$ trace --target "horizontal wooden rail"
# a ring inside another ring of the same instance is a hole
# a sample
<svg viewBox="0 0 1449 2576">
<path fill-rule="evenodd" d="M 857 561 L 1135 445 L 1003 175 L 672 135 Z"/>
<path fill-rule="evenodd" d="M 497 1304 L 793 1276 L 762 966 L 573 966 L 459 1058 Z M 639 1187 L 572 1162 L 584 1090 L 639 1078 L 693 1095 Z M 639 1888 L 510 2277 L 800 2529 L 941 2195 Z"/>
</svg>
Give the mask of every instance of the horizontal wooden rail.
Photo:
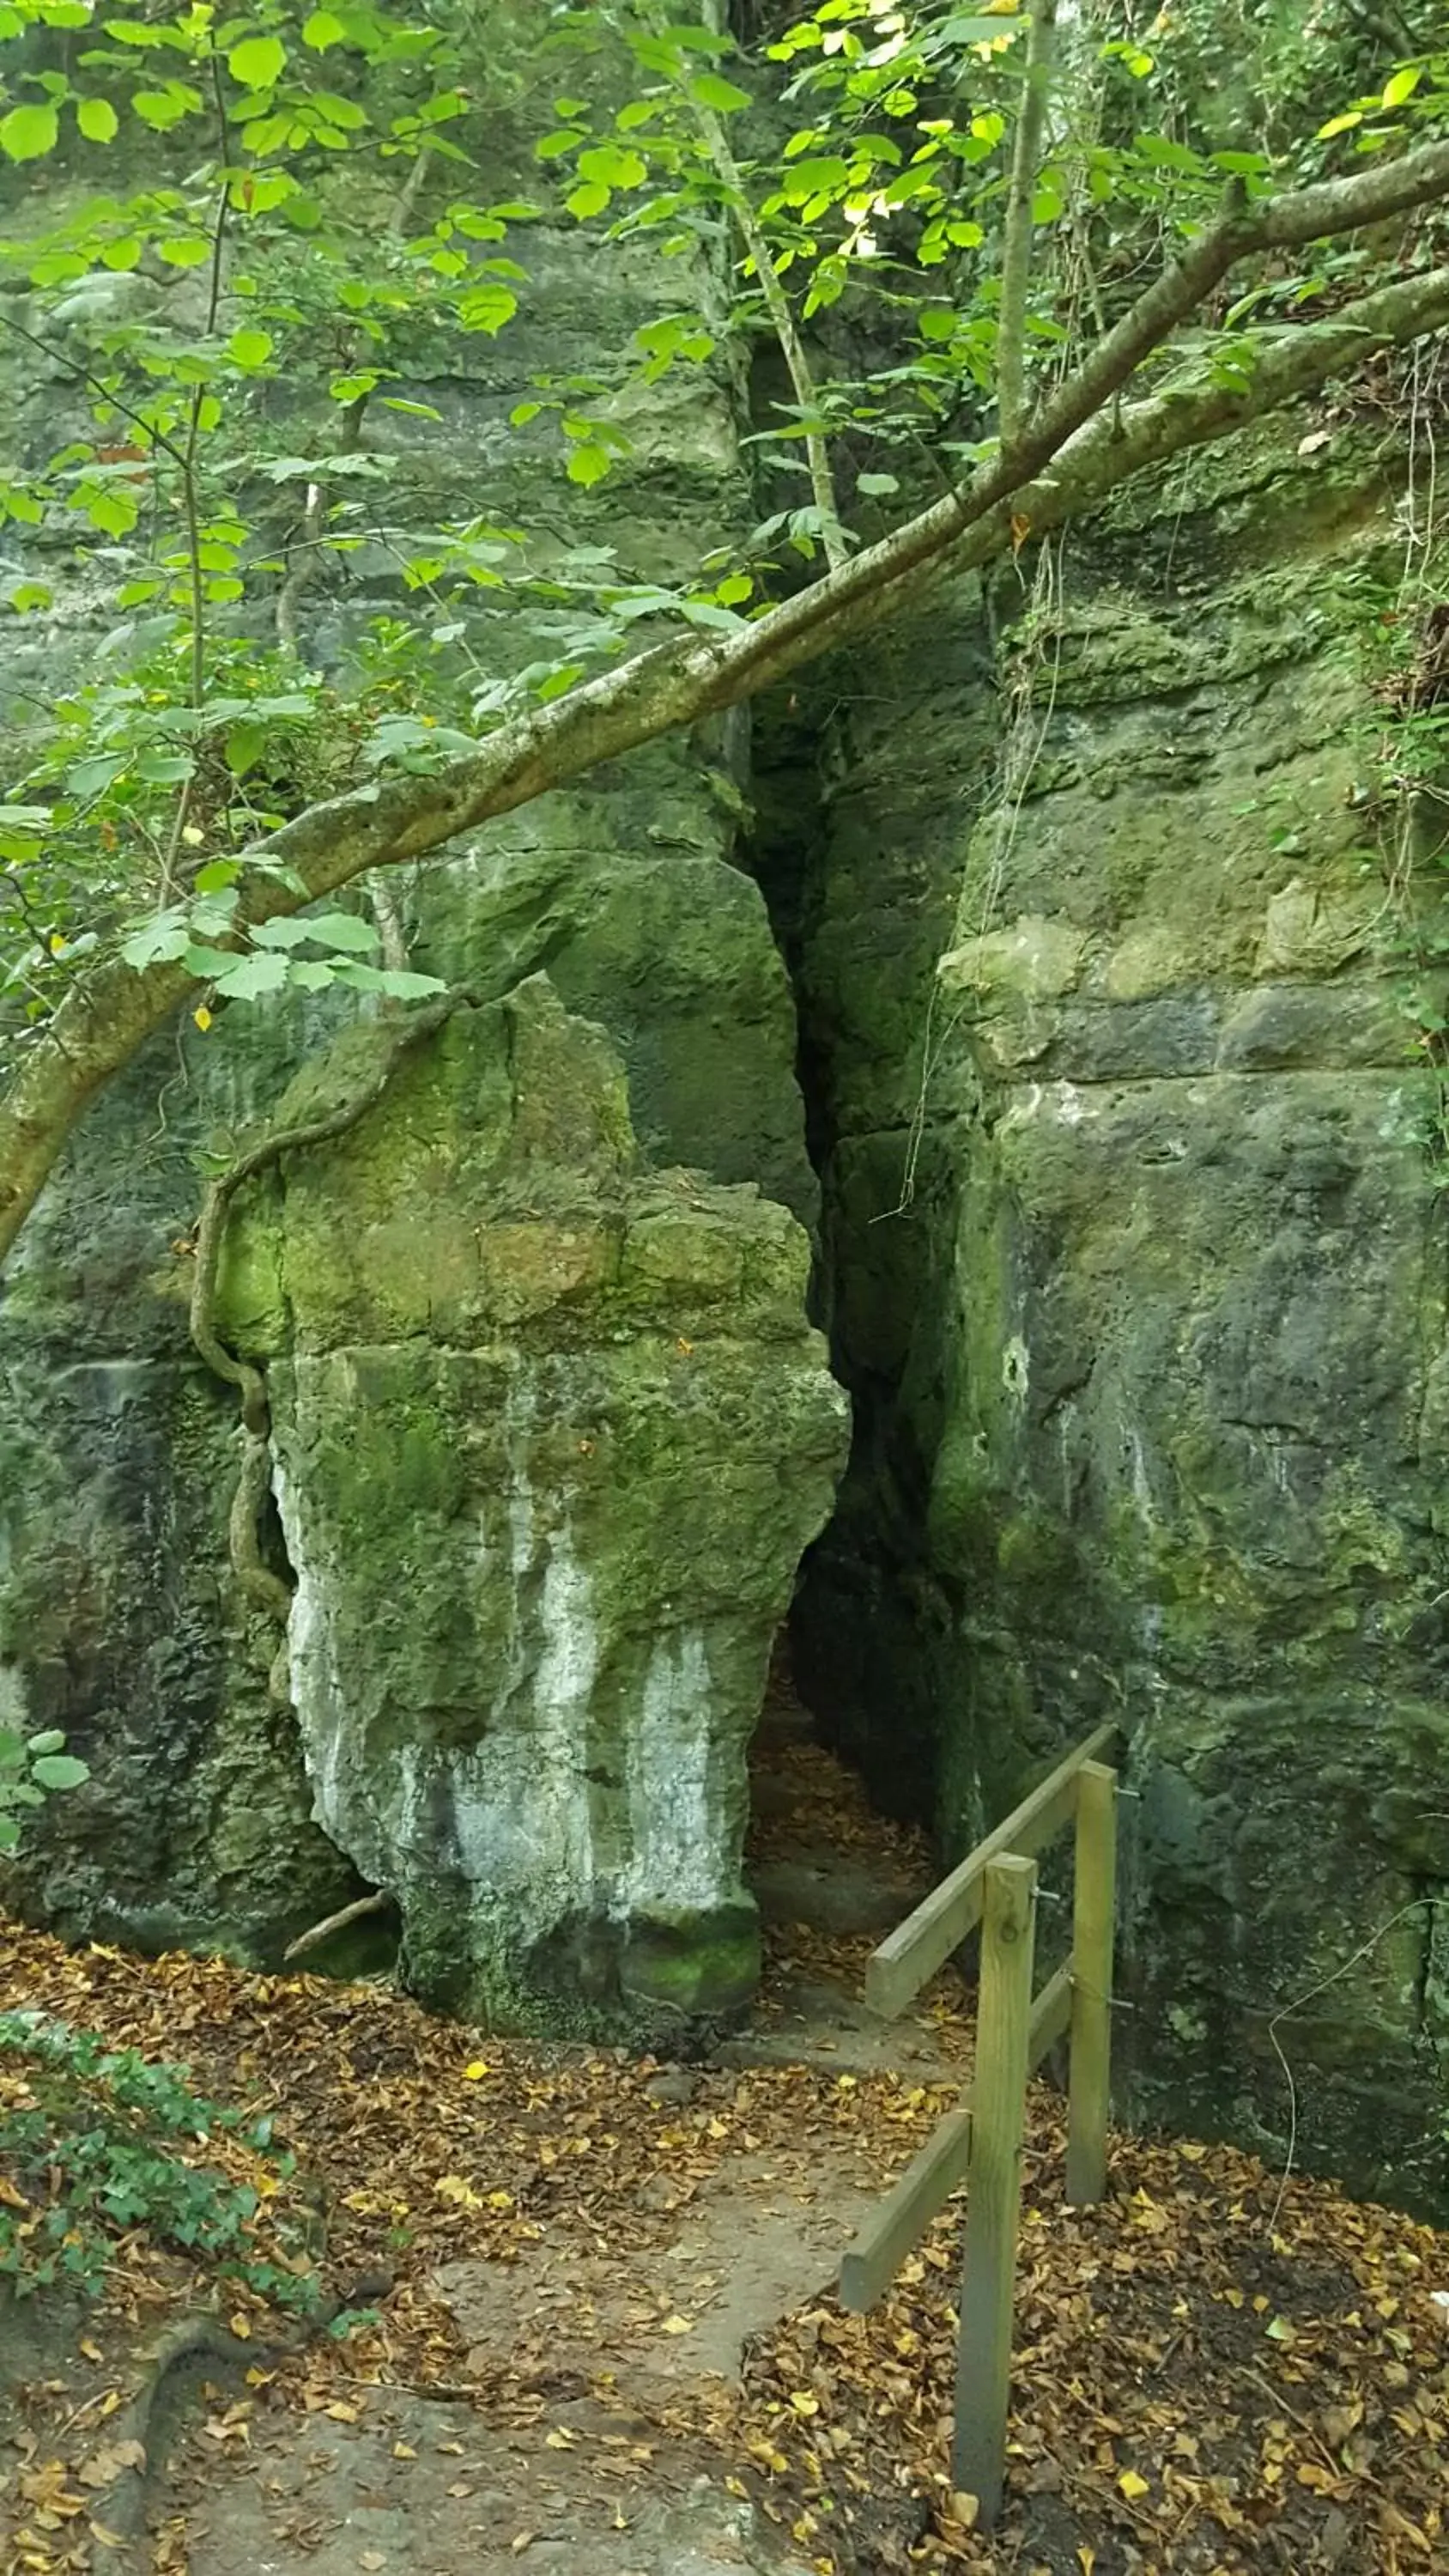
<svg viewBox="0 0 1449 2576">
<path fill-rule="evenodd" d="M 946 2114 L 878 2209 L 869 2218 L 843 2258 L 839 2278 L 839 2302 L 848 2312 L 865 2313 L 874 2305 L 966 2173 L 970 2151 L 972 2117 L 969 2102 Z"/>
<path fill-rule="evenodd" d="M 842 2306 L 852 2313 L 864 2313 L 876 2303 L 906 2257 L 967 2172 L 971 2141 L 971 2112 L 969 2100 L 944 2116 L 885 2200 L 860 2231 L 842 2261 L 838 2291 Z M 1055 1973 L 1033 2002 L 1028 2043 L 1029 2066 L 1033 2070 L 1069 2028 L 1073 2006 L 1070 1962 Z"/>
<path fill-rule="evenodd" d="M 874 1952 L 868 1964 L 864 1990 L 867 2007 L 888 2018 L 899 2014 L 981 1920 L 986 1869 L 992 1860 L 1007 1855 L 1030 1856 L 1040 1851 L 1074 1815 L 1079 1773 L 1111 1746 L 1119 1729 L 1109 1720 L 1080 1745 L 973 1851 Z"/>
</svg>

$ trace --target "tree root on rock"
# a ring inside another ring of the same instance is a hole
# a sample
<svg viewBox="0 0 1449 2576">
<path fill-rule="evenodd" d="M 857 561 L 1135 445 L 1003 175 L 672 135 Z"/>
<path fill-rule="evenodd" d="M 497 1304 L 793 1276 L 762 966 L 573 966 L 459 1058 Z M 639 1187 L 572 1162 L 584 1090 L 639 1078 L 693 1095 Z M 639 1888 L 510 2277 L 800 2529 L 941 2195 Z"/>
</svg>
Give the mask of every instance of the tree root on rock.
<svg viewBox="0 0 1449 2576">
<path fill-rule="evenodd" d="M 175 2383 L 188 2366 L 212 2365 L 213 2375 L 270 2369 L 305 2350 L 349 2308 L 374 2305 L 389 2294 L 394 2283 L 386 2274 L 363 2276 L 323 2304 L 317 2315 L 289 2333 L 261 2342 L 240 2338 L 209 2314 L 184 2317 L 165 2335 L 149 2357 L 145 2377 L 113 2428 L 108 2428 L 107 2449 L 119 2453 L 125 2464 L 116 2482 L 95 2502 L 95 2519 L 118 2551 L 133 2564 L 155 2496 L 156 2480 L 172 2441 L 164 2418 L 178 2401 Z"/>
<path fill-rule="evenodd" d="M 213 1371 L 239 1392 L 243 1444 L 241 1465 L 228 1519 L 229 1556 L 244 1598 L 284 1631 L 269 1670 L 269 1697 L 283 1707 L 290 1701 L 287 1629 L 293 1597 L 292 1587 L 263 1560 L 259 1539 L 259 1515 L 272 1490 L 271 1416 L 264 1372 L 228 1347 L 215 1330 L 215 1304 L 221 1251 L 233 1198 L 244 1184 L 277 1164 L 284 1155 L 331 1142 L 354 1128 L 383 1095 L 403 1055 L 438 1031 L 459 1006 L 474 999 L 466 986 L 445 993 L 394 1025 L 391 1044 L 353 1095 L 329 1112 L 263 1136 L 207 1187 L 198 1224 L 189 1321 L 192 1344 Z"/>
</svg>

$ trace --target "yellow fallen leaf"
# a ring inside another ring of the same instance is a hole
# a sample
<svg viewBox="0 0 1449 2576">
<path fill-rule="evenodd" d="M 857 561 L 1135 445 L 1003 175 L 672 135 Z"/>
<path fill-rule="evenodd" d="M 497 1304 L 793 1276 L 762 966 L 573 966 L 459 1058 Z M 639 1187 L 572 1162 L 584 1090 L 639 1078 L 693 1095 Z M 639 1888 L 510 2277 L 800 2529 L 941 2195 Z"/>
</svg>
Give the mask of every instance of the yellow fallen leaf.
<svg viewBox="0 0 1449 2576">
<path fill-rule="evenodd" d="M 358 2408 L 341 2401 L 334 2401 L 326 2406 L 324 2411 L 330 2419 L 350 2424 L 358 2421 Z"/>
<path fill-rule="evenodd" d="M 464 2080 L 472 2082 L 478 2081 L 487 2076 L 491 2070 L 488 2062 L 478 2059 L 469 2063 L 463 2070 Z"/>
<path fill-rule="evenodd" d="M 555 2450 L 569 2450 L 576 2446 L 576 2437 L 573 2432 L 560 2428 L 550 2429 L 545 2438 L 545 2446 Z"/>
<path fill-rule="evenodd" d="M 1088 2544 L 1081 2544 L 1077 2550 L 1077 2556 L 1083 2576 L 1092 2576 L 1096 2565 L 1095 2552 Z"/>
<path fill-rule="evenodd" d="M 202 1004 L 196 1008 L 192 1016 L 196 1027 L 203 1033 L 210 1029 L 213 1019 L 213 1014 Z"/>
<path fill-rule="evenodd" d="M 100 2348 L 90 2338 L 81 2338 L 79 2345 L 79 2349 L 84 2358 L 96 2364 L 103 2364 L 104 2356 Z"/>
<path fill-rule="evenodd" d="M 1130 2501 L 1134 2501 L 1150 2493 L 1149 2482 L 1134 2471 L 1129 2469 L 1120 2474 L 1117 2483 L 1120 2491 Z"/>
<path fill-rule="evenodd" d="M 229 2319 L 230 2331 L 240 2340 L 249 2340 L 251 2336 L 251 2321 L 244 2312 L 238 2311 L 233 2313 Z"/>
<path fill-rule="evenodd" d="M 393 2445 L 393 2458 L 401 2460 L 409 2460 L 416 2459 L 418 2455 L 416 2449 L 404 2441 L 398 2440 Z"/>
<path fill-rule="evenodd" d="M 374 2549 L 368 2549 L 361 2552 L 359 2558 L 359 2565 L 368 2572 L 368 2576 L 377 2576 L 377 2572 L 386 2566 L 386 2558 L 384 2553 Z"/>
<path fill-rule="evenodd" d="M 819 2402 L 812 2392 L 806 2391 L 793 2391 L 790 2395 L 790 2404 L 797 2413 L 805 2417 L 811 2417 L 819 2413 Z"/>
<path fill-rule="evenodd" d="M 512 2555 L 520 2555 L 532 2545 L 535 2535 L 530 2531 L 522 2531 L 515 2536 L 511 2544 Z"/>
<path fill-rule="evenodd" d="M 727 2492 L 740 2501 L 749 2502 L 749 2491 L 742 2481 L 732 2476 L 727 2476 L 724 2482 Z"/>
<path fill-rule="evenodd" d="M 955 2490 L 949 2497 L 946 2510 L 948 2518 L 969 2530 L 975 2527 L 980 2511 L 979 2499 L 975 2494 L 964 2490 Z"/>
<path fill-rule="evenodd" d="M 662 2322 L 661 2332 L 672 2335 L 680 2335 L 690 2333 L 693 2329 L 690 2321 L 677 2314 L 673 2314 Z"/>
</svg>

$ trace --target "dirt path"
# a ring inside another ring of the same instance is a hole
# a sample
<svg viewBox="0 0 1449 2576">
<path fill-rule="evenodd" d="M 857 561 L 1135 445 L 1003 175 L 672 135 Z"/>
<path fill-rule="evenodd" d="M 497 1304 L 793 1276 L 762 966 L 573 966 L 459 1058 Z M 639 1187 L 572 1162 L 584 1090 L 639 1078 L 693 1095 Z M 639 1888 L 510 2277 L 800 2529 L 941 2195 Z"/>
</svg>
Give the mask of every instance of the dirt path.
<svg viewBox="0 0 1449 2576">
<path fill-rule="evenodd" d="M 665 2116 L 661 2169 L 642 2186 L 652 2242 L 555 2228 L 504 2255 L 439 2263 L 427 2281 L 461 2348 L 460 2384 L 487 2384 L 524 2422 L 482 2421 L 476 2401 L 357 2384 L 350 2424 L 329 2404 L 245 2418 L 249 2441 L 225 2439 L 226 2411 L 201 2423 L 176 2461 L 174 2538 L 193 2576 L 265 2576 L 305 2564 L 314 2576 L 471 2575 L 712 2576 L 752 2569 L 805 2576 L 800 2546 L 720 2469 L 720 2438 L 739 2406 L 747 2355 L 831 2291 L 841 2254 L 882 2186 L 881 2166 L 853 2134 L 763 2142 L 749 2126 L 751 2069 L 816 2070 L 829 2082 L 900 2071 L 920 2086 L 957 2082 L 967 2030 L 950 1987 L 915 2018 L 888 2029 L 857 2002 L 866 1952 L 931 1884 L 925 1847 L 872 1817 L 851 1777 L 818 1748 L 789 1688 L 776 1686 L 756 1745 L 751 1873 L 766 1928 L 769 1974 L 752 2029 L 722 2046 L 709 2071 L 666 2066 L 645 2078 L 644 2098 Z M 671 2171 L 667 2142 L 686 2143 L 700 2126 L 721 2131 L 719 2156 L 699 2175 Z M 745 2079 L 721 2085 L 721 2067 Z"/>
</svg>

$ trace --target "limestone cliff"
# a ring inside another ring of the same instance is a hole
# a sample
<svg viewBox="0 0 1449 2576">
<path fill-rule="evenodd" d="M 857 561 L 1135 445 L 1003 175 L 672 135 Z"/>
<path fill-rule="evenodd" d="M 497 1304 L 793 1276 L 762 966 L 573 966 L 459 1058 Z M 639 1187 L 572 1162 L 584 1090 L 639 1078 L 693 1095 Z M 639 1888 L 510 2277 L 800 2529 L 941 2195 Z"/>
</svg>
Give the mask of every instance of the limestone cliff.
<svg viewBox="0 0 1449 2576">
<path fill-rule="evenodd" d="M 1449 2007 L 1444 1400 L 1449 1330 L 1439 1077 L 1425 1057 L 1422 963 L 1442 943 L 1442 874 L 1428 857 L 1397 883 L 1373 826 L 1384 712 L 1363 646 L 1370 601 L 1397 577 L 1402 474 L 1346 437 L 1296 446 L 1302 427 L 1210 457 L 1070 539 L 1040 566 L 1032 611 L 964 595 L 928 639 L 905 636 L 838 754 L 802 886 L 784 883 L 829 1121 L 825 1195 L 837 1361 L 858 1402 L 855 1460 L 839 1514 L 816 1555 L 799 1625 L 807 1675 L 877 1779 L 925 1803 L 952 1851 L 1007 1805 L 1031 1761 L 1110 1714 L 1127 1730 L 1131 1875 L 1120 2049 L 1138 2112 L 1284 2149 L 1296 2079 L 1300 2151 L 1369 2187 L 1443 2207 Z M 884 932 L 875 1027 L 836 970 L 838 933 L 870 872 Z"/>
</svg>

